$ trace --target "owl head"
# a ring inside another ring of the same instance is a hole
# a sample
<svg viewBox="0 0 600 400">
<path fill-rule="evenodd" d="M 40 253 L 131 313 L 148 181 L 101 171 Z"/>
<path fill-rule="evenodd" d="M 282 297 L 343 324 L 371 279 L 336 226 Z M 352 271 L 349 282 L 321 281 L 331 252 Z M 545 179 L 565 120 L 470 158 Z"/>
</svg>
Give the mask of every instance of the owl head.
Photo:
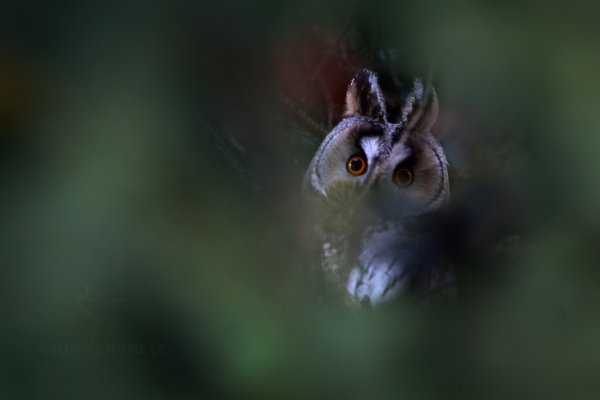
<svg viewBox="0 0 600 400">
<path fill-rule="evenodd" d="M 448 199 L 449 191 L 447 164 L 444 151 L 430 129 L 437 119 L 438 111 L 437 96 L 433 90 L 426 92 L 420 80 L 415 80 L 412 90 L 405 97 L 404 102 L 395 116 L 388 115 L 385 97 L 378 83 L 377 75 L 369 70 L 362 70 L 353 79 L 347 88 L 344 118 L 325 138 L 316 153 L 307 171 L 304 186 L 307 191 L 332 204 L 349 207 L 374 195 L 385 198 L 386 203 L 390 203 L 399 215 L 418 215 L 438 209 Z"/>
<path fill-rule="evenodd" d="M 345 100 L 345 112 L 343 118 L 324 139 L 313 158 L 304 178 L 304 191 L 327 210 L 329 218 L 324 218 L 319 229 L 324 252 L 322 257 L 325 269 L 340 277 L 352 296 L 361 301 L 366 297 L 373 303 L 392 297 L 420 278 L 422 269 L 411 253 L 412 239 L 407 236 L 406 223 L 439 209 L 449 198 L 449 184 L 447 164 L 443 149 L 431 130 L 438 116 L 438 100 L 432 87 L 426 89 L 420 80 L 415 80 L 412 89 L 397 102 L 390 96 L 385 96 L 378 82 L 377 74 L 363 69 L 349 83 Z M 327 224 L 326 219 L 336 222 Z"/>
</svg>

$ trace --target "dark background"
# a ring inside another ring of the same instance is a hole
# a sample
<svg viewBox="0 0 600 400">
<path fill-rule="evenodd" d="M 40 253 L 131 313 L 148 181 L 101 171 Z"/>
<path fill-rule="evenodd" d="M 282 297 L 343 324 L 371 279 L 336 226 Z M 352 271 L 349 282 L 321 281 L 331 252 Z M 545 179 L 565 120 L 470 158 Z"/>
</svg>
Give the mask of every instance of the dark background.
<svg viewBox="0 0 600 400">
<path fill-rule="evenodd" d="M 317 398 L 596 398 L 600 389 L 599 183 L 600 147 L 598 9 L 591 1 L 423 2 L 225 2 L 221 1 L 55 2 L 4 0 L 0 5 L 0 291 L 1 317 L 0 398 L 13 399 L 54 398 Z M 453 201 L 462 219 L 461 264 L 466 289 L 456 302 L 429 307 L 411 298 L 372 312 L 353 313 L 328 296 L 310 271 L 304 212 L 299 198 L 302 175 L 323 134 L 339 117 L 344 89 L 353 72 L 365 65 L 405 83 L 433 68 L 442 114 L 437 126 L 451 163 Z"/>
</svg>

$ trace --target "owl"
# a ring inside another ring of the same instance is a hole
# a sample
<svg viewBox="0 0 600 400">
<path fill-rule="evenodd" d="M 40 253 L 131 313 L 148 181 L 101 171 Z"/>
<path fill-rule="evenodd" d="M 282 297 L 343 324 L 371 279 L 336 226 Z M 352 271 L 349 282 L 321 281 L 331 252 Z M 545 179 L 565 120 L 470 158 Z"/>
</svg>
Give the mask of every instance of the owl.
<svg viewBox="0 0 600 400">
<path fill-rule="evenodd" d="M 374 72 L 365 69 L 357 73 L 348 86 L 345 99 L 345 112 L 342 119 L 324 138 L 312 160 L 305 175 L 303 186 L 304 191 L 317 215 L 316 233 L 321 268 L 332 281 L 338 284 L 346 297 L 357 304 L 377 305 L 404 295 L 433 293 L 452 286 L 454 278 L 450 269 L 438 255 L 436 239 L 430 228 L 436 215 L 449 200 L 449 186 L 448 165 L 443 148 L 431 129 L 438 116 L 438 101 L 434 90 L 416 79 L 410 91 L 402 96 L 391 96 L 383 91 Z"/>
</svg>

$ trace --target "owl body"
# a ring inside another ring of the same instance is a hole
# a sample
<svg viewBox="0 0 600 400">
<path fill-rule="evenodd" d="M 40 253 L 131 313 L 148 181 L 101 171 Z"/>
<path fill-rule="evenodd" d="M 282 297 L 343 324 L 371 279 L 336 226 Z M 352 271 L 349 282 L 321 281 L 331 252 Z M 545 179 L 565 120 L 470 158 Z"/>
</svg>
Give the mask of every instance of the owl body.
<svg viewBox="0 0 600 400">
<path fill-rule="evenodd" d="M 449 195 L 449 184 L 446 158 L 442 147 L 430 130 L 437 117 L 437 98 L 432 88 L 426 90 L 420 81 L 416 79 L 412 89 L 405 97 L 397 115 L 393 119 L 387 112 L 388 100 L 379 86 L 376 74 L 368 70 L 361 70 L 350 83 L 346 95 L 346 113 L 338 125 L 326 136 L 312 160 L 305 177 L 304 190 L 320 213 L 316 234 L 321 244 L 321 265 L 326 274 L 345 288 L 346 294 L 356 301 L 376 304 L 393 299 L 404 293 L 424 293 L 434 291 L 452 281 L 452 275 L 441 260 L 436 258 L 436 238 L 429 230 L 427 221 L 447 203 Z"/>
</svg>

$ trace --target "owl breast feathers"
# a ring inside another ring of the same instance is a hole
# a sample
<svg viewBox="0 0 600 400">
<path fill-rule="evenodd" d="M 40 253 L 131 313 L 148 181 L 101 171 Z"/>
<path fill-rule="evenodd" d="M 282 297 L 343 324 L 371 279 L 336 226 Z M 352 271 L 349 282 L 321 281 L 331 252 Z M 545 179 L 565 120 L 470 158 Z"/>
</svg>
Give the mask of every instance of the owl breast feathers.
<svg viewBox="0 0 600 400">
<path fill-rule="evenodd" d="M 438 101 L 434 90 L 423 86 L 420 80 L 415 80 L 412 88 L 402 99 L 399 107 L 394 107 L 390 96 L 385 96 L 379 85 L 377 75 L 369 70 L 361 70 L 350 83 L 346 95 L 346 111 L 343 118 L 324 139 L 316 153 L 305 175 L 304 190 L 321 213 L 317 229 L 322 248 L 321 267 L 332 278 L 340 283 L 354 301 L 377 304 L 409 292 L 430 292 L 452 280 L 451 275 L 440 260 L 430 257 L 436 246 L 421 221 L 440 209 L 449 198 L 449 184 L 446 158 L 442 147 L 430 130 L 438 115 Z M 388 108 L 397 110 L 395 114 L 388 113 Z"/>
</svg>

